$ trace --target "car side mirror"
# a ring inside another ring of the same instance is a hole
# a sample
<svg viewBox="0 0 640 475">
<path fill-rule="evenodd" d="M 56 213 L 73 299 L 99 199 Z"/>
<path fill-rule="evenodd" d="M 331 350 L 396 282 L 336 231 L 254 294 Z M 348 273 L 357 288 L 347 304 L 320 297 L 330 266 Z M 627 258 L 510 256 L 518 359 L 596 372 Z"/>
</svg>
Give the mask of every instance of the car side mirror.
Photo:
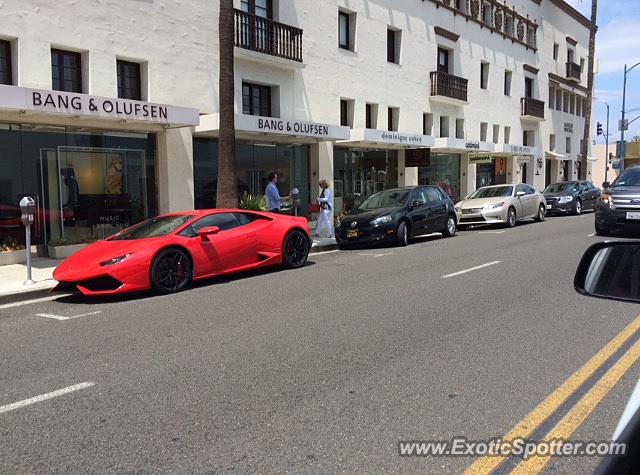
<svg viewBox="0 0 640 475">
<path fill-rule="evenodd" d="M 596 297 L 636 302 L 640 302 L 640 277 L 636 271 L 640 266 L 640 244 L 623 241 L 599 242 L 589 247 L 582 258 L 575 275 L 574 284 L 575 290 L 584 295 Z"/>
<path fill-rule="evenodd" d="M 516 194 L 517 197 L 519 198 L 526 195 L 527 194 L 523 191 L 518 191 Z"/>
<path fill-rule="evenodd" d="M 208 226 L 210 227 L 206 227 L 199 229 L 198 234 L 202 240 L 205 240 L 208 236 L 217 234 L 220 232 L 220 228 L 217 226 Z"/>
<path fill-rule="evenodd" d="M 423 205 L 424 203 L 418 200 L 414 200 L 411 204 L 410 206 L 411 208 L 415 208 Z"/>
</svg>

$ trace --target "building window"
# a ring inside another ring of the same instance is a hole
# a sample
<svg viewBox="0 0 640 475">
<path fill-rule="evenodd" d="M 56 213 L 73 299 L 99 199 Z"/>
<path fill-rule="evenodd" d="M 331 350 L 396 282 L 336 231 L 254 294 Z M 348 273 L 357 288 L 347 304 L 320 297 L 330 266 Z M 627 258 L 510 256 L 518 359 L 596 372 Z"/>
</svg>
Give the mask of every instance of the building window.
<svg viewBox="0 0 640 475">
<path fill-rule="evenodd" d="M 562 98 L 563 96 L 562 91 L 559 87 L 557 90 L 556 88 L 556 109 L 557 111 L 561 111 L 562 109 Z"/>
<path fill-rule="evenodd" d="M 488 2 L 483 2 L 482 7 L 482 16 L 483 22 L 489 25 L 493 24 L 492 23 L 492 4 Z"/>
<path fill-rule="evenodd" d="M 549 95 L 548 104 L 550 109 L 554 109 L 555 107 L 555 88 L 551 87 L 549 87 Z"/>
<path fill-rule="evenodd" d="M 464 139 L 464 119 L 460 118 L 461 119 L 456 119 L 456 138 L 460 139 Z"/>
<path fill-rule="evenodd" d="M 514 17 L 510 15 L 505 15 L 505 29 L 507 36 L 512 37 L 514 37 Z"/>
<path fill-rule="evenodd" d="M 487 134 L 488 124 L 484 122 L 481 122 L 480 125 L 480 141 L 482 142 L 486 142 Z"/>
<path fill-rule="evenodd" d="M 551 134 L 550 133 L 549 144 L 550 151 L 555 151 L 556 145 L 556 138 L 555 134 Z"/>
<path fill-rule="evenodd" d="M 339 48 L 354 51 L 354 41 L 353 41 L 355 30 L 355 14 L 350 14 L 339 10 L 338 21 L 338 30 Z"/>
<path fill-rule="evenodd" d="M 429 135 L 429 136 L 433 134 L 433 115 L 430 113 L 424 113 L 423 116 L 423 135 Z"/>
<path fill-rule="evenodd" d="M 485 89 L 486 90 L 488 86 L 489 70 L 489 63 L 483 62 L 481 62 L 480 79 L 480 85 L 481 89 Z"/>
<path fill-rule="evenodd" d="M 570 93 L 567 91 L 565 91 L 563 95 L 563 111 L 566 113 L 570 112 L 569 111 L 569 99 Z"/>
<path fill-rule="evenodd" d="M 559 52 L 559 44 L 555 43 L 554 42 L 553 49 L 553 59 L 557 61 L 558 60 Z"/>
<path fill-rule="evenodd" d="M 437 69 L 439 72 L 448 73 L 450 72 L 450 57 L 452 53 L 451 51 L 444 48 L 438 47 L 438 54 Z"/>
<path fill-rule="evenodd" d="M 140 64 L 126 61 L 118 60 L 117 65 L 118 97 L 121 98 L 135 100 L 142 100 L 141 83 Z"/>
<path fill-rule="evenodd" d="M 509 144 L 510 142 L 510 126 L 505 126 L 504 129 L 504 142 L 505 144 Z"/>
<path fill-rule="evenodd" d="M 568 48 L 567 51 L 567 62 L 572 63 L 574 62 L 574 51 L 572 48 Z"/>
<path fill-rule="evenodd" d="M 533 93 L 534 85 L 534 80 L 531 78 L 526 77 L 528 78 L 525 78 L 525 97 L 528 98 L 533 98 L 534 92 Z"/>
<path fill-rule="evenodd" d="M 507 70 L 506 72 L 505 70 L 504 81 L 504 95 L 507 96 L 511 96 L 511 92 L 512 72 Z"/>
<path fill-rule="evenodd" d="M 241 0 L 241 7 L 242 11 L 255 15 L 262 18 L 273 18 L 273 9 L 272 0 Z"/>
<path fill-rule="evenodd" d="M 499 133 L 500 127 L 498 124 L 494 124 L 493 127 L 493 140 L 492 140 L 494 144 L 498 144 L 499 140 Z"/>
<path fill-rule="evenodd" d="M 584 58 L 581 58 L 580 61 L 580 72 L 583 73 L 584 73 L 584 70 L 585 62 Z"/>
<path fill-rule="evenodd" d="M 390 27 L 387 31 L 387 61 L 392 63 L 399 64 L 400 50 L 400 46 L 401 32 L 398 30 L 390 29 Z"/>
<path fill-rule="evenodd" d="M 12 76 L 12 70 L 11 47 L 10 41 L 0 40 L 0 84 L 9 85 L 13 85 Z"/>
<path fill-rule="evenodd" d="M 51 49 L 52 67 L 52 86 L 53 90 L 69 92 L 82 93 L 82 78 L 81 57 L 80 53 L 55 49 Z"/>
<path fill-rule="evenodd" d="M 340 99 L 340 122 L 341 126 L 353 128 L 353 123 L 354 101 L 347 99 Z"/>
<path fill-rule="evenodd" d="M 568 154 L 572 153 L 571 152 L 571 137 L 566 137 L 565 142 L 565 152 Z"/>
<path fill-rule="evenodd" d="M 271 117 L 272 113 L 271 102 L 271 88 L 268 86 L 259 85 L 243 82 L 243 114 L 252 115 Z"/>
<path fill-rule="evenodd" d="M 570 99 L 570 107 L 569 111 L 571 114 L 575 114 L 576 112 L 576 106 L 575 101 L 576 103 L 576 97 L 574 94 L 570 94 L 569 101 Z"/>
<path fill-rule="evenodd" d="M 366 106 L 366 114 L 365 127 L 369 129 L 377 129 L 378 104 L 371 104 L 367 103 Z"/>
<path fill-rule="evenodd" d="M 439 136 L 442 137 L 449 137 L 449 120 L 448 116 L 440 116 L 440 125 Z"/>
<path fill-rule="evenodd" d="M 399 115 L 399 108 L 393 107 L 389 107 L 388 110 L 388 131 L 398 131 Z"/>
</svg>

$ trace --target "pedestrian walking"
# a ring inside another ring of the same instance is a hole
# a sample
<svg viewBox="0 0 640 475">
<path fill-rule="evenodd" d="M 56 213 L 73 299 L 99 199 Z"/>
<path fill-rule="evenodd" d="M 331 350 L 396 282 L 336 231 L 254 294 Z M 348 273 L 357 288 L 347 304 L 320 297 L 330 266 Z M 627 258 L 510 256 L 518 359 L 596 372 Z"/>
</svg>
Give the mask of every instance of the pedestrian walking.
<svg viewBox="0 0 640 475">
<path fill-rule="evenodd" d="M 319 237 L 322 228 L 326 228 L 326 238 L 333 238 L 333 233 L 332 216 L 334 203 L 333 198 L 333 192 L 329 187 L 328 180 L 322 179 L 319 184 L 321 192 L 317 200 L 320 205 L 320 213 L 318 219 L 315 235 Z"/>
</svg>

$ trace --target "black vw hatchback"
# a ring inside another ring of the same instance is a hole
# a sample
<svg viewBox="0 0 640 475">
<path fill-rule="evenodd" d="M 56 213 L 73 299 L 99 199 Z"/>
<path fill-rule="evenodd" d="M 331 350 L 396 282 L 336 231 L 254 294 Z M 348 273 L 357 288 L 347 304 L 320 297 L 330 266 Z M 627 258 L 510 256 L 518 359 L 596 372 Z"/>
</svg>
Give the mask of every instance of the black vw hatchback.
<svg viewBox="0 0 640 475">
<path fill-rule="evenodd" d="M 600 195 L 600 190 L 594 186 L 591 182 L 585 181 L 569 181 L 549 185 L 543 192 L 547 205 L 547 214 L 562 213 L 567 213 L 580 214 L 585 210 L 594 209 L 596 202 Z"/>
<path fill-rule="evenodd" d="M 418 186 L 384 190 L 369 197 L 357 208 L 340 217 L 336 225 L 336 239 L 340 248 L 352 244 L 372 244 L 386 241 L 405 247 L 411 237 L 440 231 L 446 237 L 455 236 L 457 225 L 454 205 L 448 196 L 437 186 Z"/>
</svg>

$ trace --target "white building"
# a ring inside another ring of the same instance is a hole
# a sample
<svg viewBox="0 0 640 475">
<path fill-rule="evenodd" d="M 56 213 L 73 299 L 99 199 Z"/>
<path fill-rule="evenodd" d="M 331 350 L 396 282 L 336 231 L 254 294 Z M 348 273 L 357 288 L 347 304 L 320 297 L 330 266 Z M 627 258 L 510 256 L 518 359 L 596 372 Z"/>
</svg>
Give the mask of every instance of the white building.
<svg viewBox="0 0 640 475">
<path fill-rule="evenodd" d="M 395 0 L 235 0 L 236 49 L 235 54 L 238 183 L 241 191 L 263 193 L 269 171 L 279 171 L 282 195 L 295 186 L 301 190 L 303 206 L 317 193 L 317 180 L 326 177 L 334 182 L 338 212 L 383 187 L 437 182 L 456 200 L 483 184 L 526 181 L 541 190 L 547 182 L 577 177 L 584 108 L 589 21 L 561 0 Z M 81 234 L 105 232 L 158 212 L 214 205 L 217 176 L 218 94 L 218 2 L 163 0 L 107 0 L 86 2 L 31 0 L 4 0 L 0 28 L 0 84 L 0 139 L 0 204 L 10 207 L 25 193 L 37 196 L 40 209 L 39 237 L 79 239 Z"/>
</svg>

